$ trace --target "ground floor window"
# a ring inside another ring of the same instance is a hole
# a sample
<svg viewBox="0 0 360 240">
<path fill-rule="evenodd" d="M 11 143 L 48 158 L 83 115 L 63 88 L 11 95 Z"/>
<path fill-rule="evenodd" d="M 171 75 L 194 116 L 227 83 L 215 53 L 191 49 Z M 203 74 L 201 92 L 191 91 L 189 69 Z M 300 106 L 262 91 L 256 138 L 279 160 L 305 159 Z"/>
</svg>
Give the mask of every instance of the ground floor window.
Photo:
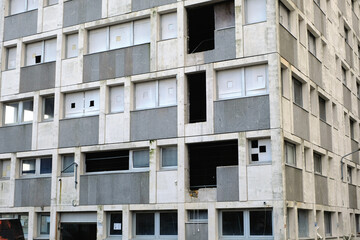
<svg viewBox="0 0 360 240">
<path fill-rule="evenodd" d="M 133 215 L 133 232 L 134 237 L 142 238 L 143 237 L 160 238 L 164 237 L 172 239 L 172 238 L 176 239 L 178 233 L 177 224 L 177 211 L 165 211 L 163 212 L 135 212 Z"/>
</svg>

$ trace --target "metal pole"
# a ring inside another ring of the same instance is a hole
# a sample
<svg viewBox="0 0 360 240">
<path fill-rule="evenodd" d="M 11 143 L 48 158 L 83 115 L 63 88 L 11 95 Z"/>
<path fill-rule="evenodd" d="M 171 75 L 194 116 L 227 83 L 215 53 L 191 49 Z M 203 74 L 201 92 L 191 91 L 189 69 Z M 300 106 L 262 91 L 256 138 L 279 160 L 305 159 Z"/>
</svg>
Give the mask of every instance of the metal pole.
<svg viewBox="0 0 360 240">
<path fill-rule="evenodd" d="M 344 155 L 345 156 L 342 156 L 340 161 L 341 165 L 341 179 L 342 181 L 344 176 L 343 171 L 343 164 L 344 166 L 343 160 L 344 158 L 357 152 L 360 151 L 360 148 L 354 151 Z"/>
</svg>

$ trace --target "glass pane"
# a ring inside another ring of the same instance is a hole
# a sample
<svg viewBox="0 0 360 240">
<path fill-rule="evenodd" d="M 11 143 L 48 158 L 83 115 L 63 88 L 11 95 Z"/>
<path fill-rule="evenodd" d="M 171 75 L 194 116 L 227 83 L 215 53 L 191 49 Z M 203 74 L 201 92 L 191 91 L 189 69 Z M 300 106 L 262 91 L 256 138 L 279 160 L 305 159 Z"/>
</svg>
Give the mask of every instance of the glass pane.
<svg viewBox="0 0 360 240">
<path fill-rule="evenodd" d="M 20 215 L 20 221 L 23 228 L 23 232 L 25 235 L 28 234 L 28 215 Z"/>
<path fill-rule="evenodd" d="M 38 7 L 38 0 L 27 0 L 28 2 L 28 10 L 27 8 L 28 12 L 30 10 L 37 9 Z"/>
<path fill-rule="evenodd" d="M 177 97 L 176 79 L 171 79 L 167 80 L 163 80 L 159 81 L 159 106 L 163 106 L 176 105 L 177 101 L 176 97 Z"/>
<path fill-rule="evenodd" d="M 287 163 L 292 165 L 296 165 L 295 155 L 296 155 L 295 145 L 290 143 L 286 143 L 286 161 Z"/>
<path fill-rule="evenodd" d="M 114 213 L 110 215 L 110 235 L 122 235 L 122 214 L 120 213 Z"/>
<path fill-rule="evenodd" d="M 58 0 L 48 0 L 48 6 L 56 4 L 58 4 Z"/>
<path fill-rule="evenodd" d="M 52 169 L 52 158 L 42 158 L 41 161 L 40 170 L 40 174 L 47 174 L 51 173 Z"/>
<path fill-rule="evenodd" d="M 88 52 L 91 53 L 99 52 L 108 50 L 107 49 L 107 40 L 108 28 L 100 28 L 102 29 L 98 29 L 89 31 L 89 41 L 88 43 L 89 47 Z"/>
<path fill-rule="evenodd" d="M 308 237 L 309 233 L 308 224 L 309 226 L 308 215 L 308 211 L 306 210 L 300 210 L 299 208 L 298 213 L 298 233 L 299 237 Z"/>
<path fill-rule="evenodd" d="M 243 95 L 242 78 L 242 70 L 240 69 L 232 69 L 230 70 L 226 70 L 217 72 L 218 98 L 219 99 L 226 99 L 240 97 Z"/>
<path fill-rule="evenodd" d="M 9 160 L 2 160 L 2 168 L 1 177 L 6 178 L 10 177 L 10 170 L 11 164 L 10 166 L 11 161 Z"/>
<path fill-rule="evenodd" d="M 43 62 L 42 55 L 42 49 L 43 45 L 42 42 L 35 42 L 37 43 L 33 43 L 26 45 L 26 66 L 32 65 Z"/>
<path fill-rule="evenodd" d="M 175 212 L 173 213 L 160 213 L 160 235 L 176 235 L 178 234 L 177 227 L 177 213 Z"/>
<path fill-rule="evenodd" d="M 129 22 L 131 23 L 127 23 L 113 26 L 110 27 L 110 49 L 113 49 L 127 47 L 132 45 L 132 22 Z"/>
<path fill-rule="evenodd" d="M 156 83 L 157 82 L 153 81 L 152 82 L 140 83 L 136 84 L 135 87 L 135 95 L 136 109 L 154 108 L 156 105 Z"/>
<path fill-rule="evenodd" d="M 154 235 L 155 231 L 154 226 L 155 226 L 154 219 L 154 213 L 136 213 L 136 235 Z"/>
<path fill-rule="evenodd" d="M 35 172 L 36 160 L 34 159 L 31 159 L 27 160 L 23 160 L 22 163 L 22 174 L 24 175 L 31 174 L 35 174 Z"/>
<path fill-rule="evenodd" d="M 331 213 L 329 212 L 324 212 L 324 219 L 325 231 L 325 235 L 327 236 L 331 236 L 332 234 L 331 217 Z"/>
<path fill-rule="evenodd" d="M 294 99 L 294 103 L 295 103 L 300 106 L 303 106 L 302 95 L 302 83 L 295 79 L 293 79 L 293 89 L 294 93 L 293 95 Z"/>
<path fill-rule="evenodd" d="M 171 13 L 167 14 L 161 15 L 161 39 L 163 40 L 167 39 L 176 38 L 177 36 L 177 14 L 175 13 Z"/>
<path fill-rule="evenodd" d="M 147 150 L 144 150 L 140 151 L 133 151 L 133 167 L 136 168 L 140 168 L 149 167 L 149 151 Z"/>
<path fill-rule="evenodd" d="M 197 221 L 202 220 L 200 221 L 206 220 L 208 219 L 208 215 L 207 210 L 189 210 L 188 213 L 189 220 L 193 221 Z"/>
<path fill-rule="evenodd" d="M 8 70 L 13 69 L 17 68 L 16 67 L 16 47 L 12 48 L 9 48 L 7 52 L 8 56 L 7 57 L 7 68 Z"/>
<path fill-rule="evenodd" d="M 222 234 L 225 235 L 235 236 L 238 235 L 244 235 L 244 229 L 243 216 L 243 212 L 223 212 L 222 215 Z"/>
<path fill-rule="evenodd" d="M 28 122 L 33 120 L 33 101 L 24 101 L 23 104 L 23 115 L 22 113 L 23 118 L 23 122 Z"/>
<path fill-rule="evenodd" d="M 40 230 L 40 234 L 48 235 L 49 234 L 50 226 L 50 216 L 46 216 L 42 215 L 41 218 Z"/>
<path fill-rule="evenodd" d="M 78 34 L 70 34 L 72 35 L 68 35 L 66 39 L 67 40 L 66 49 L 66 57 L 68 58 L 77 57 L 78 55 Z"/>
<path fill-rule="evenodd" d="M 53 97 L 48 97 L 44 98 L 44 103 L 43 108 L 44 106 L 43 113 L 43 118 L 44 120 L 53 119 L 54 117 L 54 97 L 52 96 Z"/>
<path fill-rule="evenodd" d="M 66 156 L 62 156 L 62 169 L 63 173 L 73 173 L 74 171 L 74 155 L 64 155 Z M 71 167 L 68 166 L 72 165 L 71 166 Z"/>
<path fill-rule="evenodd" d="M 326 121 L 326 102 L 323 98 L 319 97 L 319 116 L 321 120 Z"/>
<path fill-rule="evenodd" d="M 144 20 L 139 20 L 134 22 L 134 45 L 146 43 L 149 43 L 150 41 L 150 19 L 142 19 Z"/>
<path fill-rule="evenodd" d="M 119 86 L 117 87 L 111 87 L 110 90 L 110 112 L 123 112 L 124 110 L 124 86 Z"/>
<path fill-rule="evenodd" d="M 250 211 L 250 235 L 272 235 L 272 211 L 268 211 L 264 210 L 266 211 Z"/>
<path fill-rule="evenodd" d="M 11 15 L 23 12 L 25 11 L 25 1 L 23 0 L 10 0 L 10 15 Z"/>
<path fill-rule="evenodd" d="M 45 40 L 45 57 L 44 62 L 48 62 L 55 61 L 56 59 L 56 39 Z"/>
<path fill-rule="evenodd" d="M 168 167 L 177 166 L 177 147 L 164 147 L 166 148 L 162 148 L 162 153 L 161 151 L 162 157 L 162 167 Z"/>
<path fill-rule="evenodd" d="M 245 19 L 247 24 L 259 22 L 266 21 L 266 0 L 246 0 L 245 3 L 245 13 L 246 19 Z"/>
<path fill-rule="evenodd" d="M 17 120 L 18 114 L 18 103 L 11 103 L 9 104 L 5 104 L 5 124 L 8 124 L 17 123 L 18 119 Z"/>
</svg>

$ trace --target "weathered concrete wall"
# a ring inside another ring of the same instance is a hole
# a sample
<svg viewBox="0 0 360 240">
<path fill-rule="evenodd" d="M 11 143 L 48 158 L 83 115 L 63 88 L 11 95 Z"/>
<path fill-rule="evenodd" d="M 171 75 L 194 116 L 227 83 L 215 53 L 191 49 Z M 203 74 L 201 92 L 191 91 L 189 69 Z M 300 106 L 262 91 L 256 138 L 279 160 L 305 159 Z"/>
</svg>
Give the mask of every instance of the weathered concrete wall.
<svg viewBox="0 0 360 240">
<path fill-rule="evenodd" d="M 2 127 L 0 129 L 0 153 L 19 152 L 31 150 L 32 142 L 32 124 L 25 124 L 23 125 L 10 126 Z"/>
<path fill-rule="evenodd" d="M 221 202 L 228 201 L 238 201 L 239 199 L 239 191 L 238 170 L 238 166 L 229 166 L 225 167 L 217 167 L 216 169 L 217 173 L 216 177 L 217 183 L 217 201 Z"/>
<path fill-rule="evenodd" d="M 325 14 L 315 2 L 313 2 L 314 10 L 314 23 L 316 28 L 324 35 L 326 32 L 326 20 L 327 22 L 326 16 Z"/>
<path fill-rule="evenodd" d="M 358 141 L 357 143 L 355 140 L 351 139 L 351 152 L 353 152 L 359 149 Z M 359 152 L 355 152 L 355 153 L 351 155 L 351 158 L 353 162 L 359 164 Z"/>
<path fill-rule="evenodd" d="M 66 27 L 96 20 L 101 19 L 102 5 L 102 1 L 100 0 L 71 0 L 73 1 L 68 1 L 64 2 L 63 26 Z"/>
<path fill-rule="evenodd" d="M 16 179 L 15 182 L 15 194 L 14 207 L 24 207 L 28 206 L 37 207 L 50 206 L 51 188 L 51 177 L 45 177 L 47 178 L 41 177 L 43 178 L 38 178 Z"/>
<path fill-rule="evenodd" d="M 322 147 L 330 151 L 332 151 L 332 128 L 329 124 L 324 122 L 321 120 L 319 120 L 320 128 L 320 143 Z"/>
<path fill-rule="evenodd" d="M 37 65 L 29 66 L 21 68 L 20 77 L 20 93 L 35 91 L 52 88 L 56 87 L 55 86 L 55 71 L 56 63 L 54 62 L 48 62 L 50 63 L 45 63 Z"/>
<path fill-rule="evenodd" d="M 282 44 L 280 44 L 280 55 L 283 57 L 293 65 L 298 67 L 298 60 L 297 45 L 297 41 L 295 37 L 283 27 L 279 24 L 279 39 Z"/>
<path fill-rule="evenodd" d="M 343 87 L 343 102 L 345 107 L 349 110 L 353 109 L 352 108 L 351 101 L 351 92 L 344 84 Z"/>
<path fill-rule="evenodd" d="M 328 205 L 328 187 L 327 178 L 324 176 L 319 175 L 315 174 L 314 176 L 315 182 L 315 196 L 316 204 Z"/>
<path fill-rule="evenodd" d="M 309 52 L 308 54 L 309 66 L 309 75 L 310 79 L 320 86 L 323 87 L 322 76 L 322 65 L 320 61 L 314 56 Z"/>
<path fill-rule="evenodd" d="M 17 14 L 6 17 L 5 16 L 4 23 L 4 39 L 5 41 L 9 40 L 23 37 L 36 34 L 37 30 L 38 10 L 34 10 L 26 12 Z"/>
<path fill-rule="evenodd" d="M 302 170 L 290 166 L 286 166 L 285 169 L 285 175 L 286 195 L 286 200 L 291 201 L 303 202 L 304 201 L 303 194 L 303 181 Z"/>
</svg>

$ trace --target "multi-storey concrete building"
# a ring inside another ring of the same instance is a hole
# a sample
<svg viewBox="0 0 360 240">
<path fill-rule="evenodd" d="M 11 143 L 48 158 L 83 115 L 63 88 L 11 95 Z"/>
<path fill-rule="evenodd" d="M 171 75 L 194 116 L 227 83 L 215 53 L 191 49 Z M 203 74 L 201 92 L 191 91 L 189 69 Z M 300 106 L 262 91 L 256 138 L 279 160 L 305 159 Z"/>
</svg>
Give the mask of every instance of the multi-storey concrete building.
<svg viewBox="0 0 360 240">
<path fill-rule="evenodd" d="M 2 218 L 20 218 L 28 239 L 210 239 L 314 239 L 318 237 L 336 239 L 360 233 L 359 187 L 360 179 L 359 156 L 357 152 L 342 159 L 343 155 L 359 149 L 360 136 L 360 54 L 359 1 L 343 0 L 184 0 L 2 0 L 1 14 L 0 155 L 0 212 Z"/>
</svg>

